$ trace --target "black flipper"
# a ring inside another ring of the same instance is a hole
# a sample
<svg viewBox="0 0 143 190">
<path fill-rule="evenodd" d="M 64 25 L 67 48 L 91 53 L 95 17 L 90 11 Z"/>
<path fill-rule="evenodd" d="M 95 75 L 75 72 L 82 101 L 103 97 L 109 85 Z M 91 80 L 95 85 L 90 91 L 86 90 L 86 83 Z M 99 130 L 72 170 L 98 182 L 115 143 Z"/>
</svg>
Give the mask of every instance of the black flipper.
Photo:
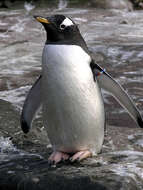
<svg viewBox="0 0 143 190">
<path fill-rule="evenodd" d="M 32 122 L 33 119 L 37 111 L 40 107 L 42 102 L 41 101 L 41 75 L 34 84 L 30 90 L 27 96 L 23 106 L 21 117 L 21 127 L 24 133 L 28 133 L 30 129 Z"/>
<path fill-rule="evenodd" d="M 142 128 L 143 128 L 143 120 L 139 112 L 139 111 L 131 99 L 125 91 L 118 82 L 117 82 L 103 69 L 98 65 L 93 62 L 95 61 L 92 61 L 90 66 L 93 72 L 94 78 L 96 78 L 99 84 L 99 86 L 107 91 L 112 95 L 113 95 L 116 100 L 127 110 L 130 115 L 138 125 Z"/>
</svg>

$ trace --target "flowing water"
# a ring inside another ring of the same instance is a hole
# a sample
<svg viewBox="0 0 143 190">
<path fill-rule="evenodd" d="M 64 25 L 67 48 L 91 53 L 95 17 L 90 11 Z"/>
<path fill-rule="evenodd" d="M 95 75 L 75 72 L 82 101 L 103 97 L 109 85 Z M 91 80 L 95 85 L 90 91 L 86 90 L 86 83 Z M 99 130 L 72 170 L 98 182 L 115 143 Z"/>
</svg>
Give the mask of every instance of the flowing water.
<svg viewBox="0 0 143 190">
<path fill-rule="evenodd" d="M 31 135 L 28 137 L 23 137 L 20 127 L 19 120 L 19 115 L 26 95 L 31 86 L 39 75 L 41 71 L 41 56 L 45 38 L 45 32 L 41 25 L 34 20 L 33 15 L 39 15 L 62 14 L 72 17 L 79 26 L 81 32 L 86 41 L 91 52 L 92 52 L 97 63 L 104 68 L 123 86 L 132 98 L 143 115 L 143 47 L 143 24 L 142 20 L 143 16 L 143 11 L 125 12 L 110 10 L 89 9 L 85 8 L 66 8 L 67 4 L 66 0 L 61 0 L 57 8 L 50 8 L 46 7 L 42 8 L 36 8 L 32 5 L 25 4 L 25 10 L 21 7 L 13 10 L 1 10 L 0 13 L 0 100 L 3 106 L 0 112 L 0 118 L 3 119 L 0 125 L 1 129 L 0 146 L 0 162 L 6 159 L 11 159 L 12 155 L 29 154 L 19 150 L 20 148 L 37 154 L 38 145 L 42 142 L 45 146 L 49 143 L 42 124 L 40 115 L 37 116 L 37 126 L 33 127 Z M 142 136 L 139 130 L 136 134 L 136 125 L 128 115 L 112 97 L 107 93 L 103 91 L 104 96 L 107 122 L 109 126 L 114 126 L 115 130 L 125 131 L 126 137 L 133 144 L 143 147 Z M 108 151 L 113 151 L 116 147 L 116 142 L 114 146 L 111 138 L 106 144 Z M 119 165 L 114 170 L 124 176 L 124 166 L 120 167 L 120 170 L 118 169 Z M 28 138 L 28 140 L 24 140 L 25 144 L 23 146 L 23 138 Z M 131 127 L 132 134 L 127 134 Z M 130 165 L 128 169 L 130 171 L 133 167 Z M 42 155 L 42 150 L 38 152 Z M 141 156 L 135 152 L 137 156 Z M 35 143 L 35 145 L 31 144 L 29 143 Z M 10 122 L 13 120 L 12 125 Z"/>
</svg>

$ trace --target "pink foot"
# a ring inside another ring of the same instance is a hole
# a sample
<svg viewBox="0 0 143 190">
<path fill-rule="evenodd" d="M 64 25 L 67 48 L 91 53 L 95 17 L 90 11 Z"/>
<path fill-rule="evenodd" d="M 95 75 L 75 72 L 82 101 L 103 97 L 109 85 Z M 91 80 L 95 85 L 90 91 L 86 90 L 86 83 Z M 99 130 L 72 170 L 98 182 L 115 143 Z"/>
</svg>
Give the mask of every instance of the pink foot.
<svg viewBox="0 0 143 190">
<path fill-rule="evenodd" d="M 92 153 L 88 150 L 82 150 L 84 151 L 80 151 L 76 153 L 70 158 L 71 162 L 78 161 L 80 161 L 87 158 L 92 156 Z"/>
<path fill-rule="evenodd" d="M 51 163 L 55 164 L 60 163 L 58 162 L 64 161 L 69 159 L 69 155 L 65 153 L 58 151 L 54 151 L 50 156 L 48 160 L 49 162 L 49 163 L 53 164 Z"/>
</svg>

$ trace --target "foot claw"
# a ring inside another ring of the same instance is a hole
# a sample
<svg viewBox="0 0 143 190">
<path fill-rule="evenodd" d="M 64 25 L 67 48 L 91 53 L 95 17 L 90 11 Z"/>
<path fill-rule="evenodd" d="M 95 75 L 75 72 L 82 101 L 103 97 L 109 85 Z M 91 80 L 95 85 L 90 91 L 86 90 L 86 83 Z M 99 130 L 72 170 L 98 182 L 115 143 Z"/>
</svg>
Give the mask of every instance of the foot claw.
<svg viewBox="0 0 143 190">
<path fill-rule="evenodd" d="M 48 164 L 51 166 L 52 165 L 54 165 L 54 161 L 48 160 Z"/>
</svg>

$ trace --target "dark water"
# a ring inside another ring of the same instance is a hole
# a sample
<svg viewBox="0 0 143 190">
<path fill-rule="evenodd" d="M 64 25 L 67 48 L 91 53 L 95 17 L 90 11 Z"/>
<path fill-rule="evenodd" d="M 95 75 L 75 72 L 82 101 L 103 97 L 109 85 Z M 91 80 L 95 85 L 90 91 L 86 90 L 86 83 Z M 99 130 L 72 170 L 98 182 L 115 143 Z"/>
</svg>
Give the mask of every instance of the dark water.
<svg viewBox="0 0 143 190">
<path fill-rule="evenodd" d="M 33 127 L 32 131 L 28 137 L 24 137 L 21 131 L 19 123 L 19 116 L 26 94 L 34 82 L 41 72 L 41 56 L 45 38 L 45 32 L 40 24 L 35 21 L 32 15 L 64 14 L 73 18 L 75 22 L 79 24 L 79 28 L 87 43 L 90 50 L 94 55 L 96 62 L 110 73 L 126 90 L 132 98 L 143 115 L 143 53 L 142 49 L 143 43 L 143 24 L 142 20 L 143 16 L 143 11 L 128 12 L 128 13 L 119 11 L 111 10 L 84 9 L 66 8 L 59 6 L 59 8 L 37 8 L 28 12 L 24 9 L 10 10 L 6 11 L 4 10 L 0 11 L 0 99 L 8 102 L 2 104 L 1 117 L 6 118 L 0 126 L 1 128 L 1 135 L 0 140 L 1 154 L 0 161 L 10 159 L 8 152 L 12 152 L 16 155 L 20 155 L 16 147 L 36 154 L 40 144 L 44 145 L 43 149 L 46 153 L 46 146 L 49 142 L 41 121 L 40 116 L 37 116 L 36 127 Z M 110 126 L 114 126 L 118 128 L 122 127 L 124 129 L 125 127 L 133 129 L 137 127 L 135 123 L 113 98 L 103 91 L 104 95 L 107 122 Z M 138 142 L 141 147 L 143 147 L 142 136 L 139 137 Z M 127 136 L 132 140 L 135 136 L 129 136 L 127 131 Z M 114 148 L 111 141 L 109 141 L 110 147 Z M 2 113 L 4 109 L 6 114 L 8 111 L 8 115 Z M 20 153 L 27 154 L 21 150 Z M 38 152 L 42 155 L 42 150 Z M 10 123 L 13 119 L 14 123 Z"/>
</svg>

